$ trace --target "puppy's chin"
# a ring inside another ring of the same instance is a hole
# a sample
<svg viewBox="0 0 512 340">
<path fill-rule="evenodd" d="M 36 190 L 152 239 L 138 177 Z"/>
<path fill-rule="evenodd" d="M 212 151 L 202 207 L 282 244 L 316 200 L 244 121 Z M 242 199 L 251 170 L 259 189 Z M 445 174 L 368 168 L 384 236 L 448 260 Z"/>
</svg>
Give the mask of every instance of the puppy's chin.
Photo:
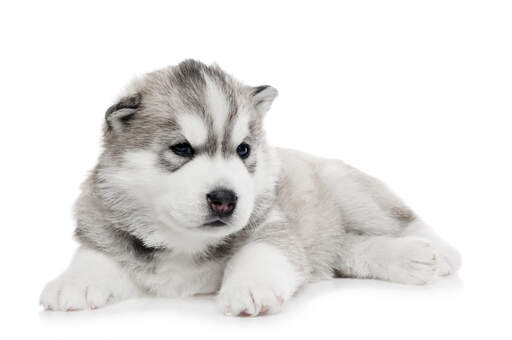
<svg viewBox="0 0 512 340">
<path fill-rule="evenodd" d="M 207 224 L 191 229 L 187 229 L 194 234 L 199 236 L 204 235 L 204 236 L 223 237 L 227 236 L 240 230 L 244 227 L 242 226 L 234 225 L 230 224 L 226 224 L 222 226 L 212 226 L 211 224 Z"/>
<path fill-rule="evenodd" d="M 228 235 L 239 231 L 247 225 L 249 221 L 249 217 L 242 218 L 237 218 L 221 220 L 219 219 L 213 218 L 209 220 L 198 226 L 191 228 L 186 229 L 196 234 L 214 236 L 219 236 L 223 237 Z"/>
<path fill-rule="evenodd" d="M 242 219 L 238 218 L 221 222 L 214 218 L 209 219 L 202 222 L 195 222 L 186 221 L 189 223 L 181 223 L 168 214 L 164 217 L 160 216 L 160 220 L 165 228 L 172 232 L 199 238 L 221 238 L 241 230 L 247 225 L 249 218 Z"/>
</svg>

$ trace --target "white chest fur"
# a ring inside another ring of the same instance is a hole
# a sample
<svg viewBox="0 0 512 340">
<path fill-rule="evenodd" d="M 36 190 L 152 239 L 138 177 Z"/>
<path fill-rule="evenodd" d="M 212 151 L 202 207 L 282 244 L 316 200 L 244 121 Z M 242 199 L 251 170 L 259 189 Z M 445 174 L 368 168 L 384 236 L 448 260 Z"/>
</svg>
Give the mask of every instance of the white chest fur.
<svg viewBox="0 0 512 340">
<path fill-rule="evenodd" d="M 138 281 L 148 290 L 152 293 L 159 296 L 177 297 L 190 296 L 196 294 L 204 294 L 217 292 L 220 286 L 225 265 L 224 261 L 209 261 L 202 263 L 197 263 L 193 256 L 186 254 L 172 254 L 160 258 L 154 270 L 149 273 L 143 272 L 137 274 Z"/>
</svg>

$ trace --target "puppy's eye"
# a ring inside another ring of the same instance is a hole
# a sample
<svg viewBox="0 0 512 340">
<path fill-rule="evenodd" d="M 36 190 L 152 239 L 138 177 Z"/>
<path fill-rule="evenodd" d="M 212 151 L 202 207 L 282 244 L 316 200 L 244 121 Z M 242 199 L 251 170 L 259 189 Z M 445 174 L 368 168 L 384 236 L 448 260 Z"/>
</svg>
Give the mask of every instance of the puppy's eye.
<svg viewBox="0 0 512 340">
<path fill-rule="evenodd" d="M 236 151 L 240 158 L 245 159 L 249 156 L 250 152 L 250 145 L 246 144 L 248 143 L 243 142 L 237 147 Z"/>
<path fill-rule="evenodd" d="M 183 142 L 185 143 L 179 143 L 171 146 L 170 149 L 176 154 L 182 157 L 192 157 L 194 154 L 194 150 L 191 145 L 187 142 Z"/>
</svg>

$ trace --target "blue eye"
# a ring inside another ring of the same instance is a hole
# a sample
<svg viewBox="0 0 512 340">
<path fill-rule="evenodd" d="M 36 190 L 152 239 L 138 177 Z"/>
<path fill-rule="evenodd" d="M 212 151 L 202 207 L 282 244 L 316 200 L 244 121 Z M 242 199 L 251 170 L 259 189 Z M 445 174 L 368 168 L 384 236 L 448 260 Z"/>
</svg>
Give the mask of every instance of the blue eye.
<svg viewBox="0 0 512 340">
<path fill-rule="evenodd" d="M 243 142 L 237 147 L 236 151 L 240 158 L 245 159 L 249 156 L 250 152 L 250 147 L 247 143 Z"/>
<path fill-rule="evenodd" d="M 185 143 L 179 143 L 171 146 L 170 149 L 176 154 L 182 157 L 192 157 L 194 154 L 194 150 L 191 145 L 187 142 L 183 142 Z"/>
</svg>

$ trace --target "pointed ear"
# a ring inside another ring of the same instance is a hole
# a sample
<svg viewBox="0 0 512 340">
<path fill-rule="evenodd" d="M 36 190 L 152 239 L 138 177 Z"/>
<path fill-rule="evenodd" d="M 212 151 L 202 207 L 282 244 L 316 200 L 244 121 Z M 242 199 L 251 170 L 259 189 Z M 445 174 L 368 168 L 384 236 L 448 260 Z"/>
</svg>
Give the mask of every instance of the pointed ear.
<svg viewBox="0 0 512 340">
<path fill-rule="evenodd" d="M 264 85 L 255 87 L 251 88 L 251 93 L 253 100 L 254 105 L 261 114 L 265 114 L 270 108 L 274 100 L 278 95 L 278 91 L 274 87 L 267 85 Z"/>
<path fill-rule="evenodd" d="M 124 126 L 129 125 L 130 120 L 133 118 L 136 113 L 140 108 L 142 97 L 139 93 L 123 97 L 115 104 L 108 108 L 105 114 L 105 119 L 107 124 L 107 128 L 109 131 L 114 130 L 119 130 Z"/>
</svg>

